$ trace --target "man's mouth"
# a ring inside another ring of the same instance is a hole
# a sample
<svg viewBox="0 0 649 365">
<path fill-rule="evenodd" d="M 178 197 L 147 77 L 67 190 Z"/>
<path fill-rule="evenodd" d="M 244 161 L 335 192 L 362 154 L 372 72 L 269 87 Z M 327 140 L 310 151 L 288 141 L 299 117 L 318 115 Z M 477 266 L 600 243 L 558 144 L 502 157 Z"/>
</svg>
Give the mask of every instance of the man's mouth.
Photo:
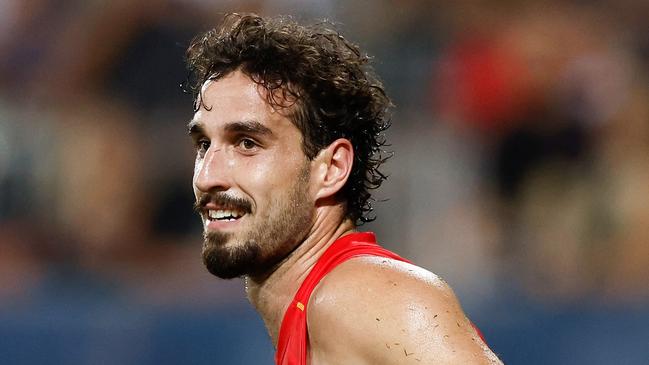
<svg viewBox="0 0 649 365">
<path fill-rule="evenodd" d="M 208 219 L 211 221 L 234 221 L 244 216 L 246 213 L 242 211 L 229 209 L 208 209 L 207 212 Z"/>
<path fill-rule="evenodd" d="M 203 220 L 206 229 L 212 230 L 231 229 L 244 217 L 248 214 L 252 212 L 250 202 L 244 199 L 230 196 L 222 193 L 217 193 L 210 195 L 206 194 L 201 196 L 194 205 L 194 209 L 199 212 Z"/>
</svg>

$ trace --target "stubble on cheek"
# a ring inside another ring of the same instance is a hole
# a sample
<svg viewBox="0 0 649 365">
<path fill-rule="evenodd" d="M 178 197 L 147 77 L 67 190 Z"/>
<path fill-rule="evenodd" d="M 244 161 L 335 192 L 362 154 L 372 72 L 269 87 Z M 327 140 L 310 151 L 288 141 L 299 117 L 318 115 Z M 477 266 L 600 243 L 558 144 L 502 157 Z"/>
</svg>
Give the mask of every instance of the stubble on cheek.
<svg viewBox="0 0 649 365">
<path fill-rule="evenodd" d="M 270 271 L 283 260 L 298 246 L 310 229 L 313 210 L 313 206 L 308 198 L 308 165 L 304 165 L 294 185 L 279 196 L 274 196 L 269 205 L 269 209 L 264 209 L 264 214 L 255 217 L 254 221 L 248 222 L 250 226 L 236 234 L 219 232 L 205 232 L 202 254 L 204 264 L 211 273 L 218 277 L 227 279 L 245 275 L 259 275 Z"/>
</svg>

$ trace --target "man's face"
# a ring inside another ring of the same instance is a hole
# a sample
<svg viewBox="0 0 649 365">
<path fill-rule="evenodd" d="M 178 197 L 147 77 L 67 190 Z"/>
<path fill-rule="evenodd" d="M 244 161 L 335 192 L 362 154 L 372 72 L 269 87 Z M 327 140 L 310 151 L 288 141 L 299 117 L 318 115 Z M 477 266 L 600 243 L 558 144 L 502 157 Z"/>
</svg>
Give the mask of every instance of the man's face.
<svg viewBox="0 0 649 365">
<path fill-rule="evenodd" d="M 258 275 L 268 272 L 280 262 L 303 240 L 311 226 L 315 212 L 314 203 L 309 192 L 311 164 L 303 152 L 301 133 L 288 118 L 285 110 L 275 110 L 266 101 L 265 91 L 239 70 L 216 81 L 207 81 L 202 90 L 203 104 L 195 114 L 189 128 L 197 150 L 193 182 L 196 206 L 204 225 L 203 261 L 211 273 L 222 278 L 231 278 L 246 275 Z"/>
</svg>

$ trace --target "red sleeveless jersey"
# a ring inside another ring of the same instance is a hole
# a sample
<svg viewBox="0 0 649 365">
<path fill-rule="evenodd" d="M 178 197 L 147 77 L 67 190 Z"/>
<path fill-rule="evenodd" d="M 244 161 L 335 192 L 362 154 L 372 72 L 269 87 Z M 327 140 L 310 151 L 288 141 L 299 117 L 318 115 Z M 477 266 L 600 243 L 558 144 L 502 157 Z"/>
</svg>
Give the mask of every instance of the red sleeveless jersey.
<svg viewBox="0 0 649 365">
<path fill-rule="evenodd" d="M 314 289 L 324 276 L 337 266 L 351 258 L 359 256 L 374 256 L 385 257 L 406 262 L 410 262 L 379 246 L 376 242 L 375 235 L 370 232 L 348 234 L 338 239 L 329 247 L 315 265 L 300 287 L 285 314 L 280 329 L 278 341 L 278 347 L 275 359 L 277 365 L 306 365 L 308 346 L 307 318 L 306 317 L 308 301 Z"/>
</svg>

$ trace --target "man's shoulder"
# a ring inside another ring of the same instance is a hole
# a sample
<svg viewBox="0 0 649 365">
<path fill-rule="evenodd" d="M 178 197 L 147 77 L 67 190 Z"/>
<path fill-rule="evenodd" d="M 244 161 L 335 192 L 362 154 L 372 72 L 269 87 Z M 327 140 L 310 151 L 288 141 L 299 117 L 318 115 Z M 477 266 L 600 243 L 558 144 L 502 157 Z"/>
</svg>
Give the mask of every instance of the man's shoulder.
<svg viewBox="0 0 649 365">
<path fill-rule="evenodd" d="M 373 256 L 359 256 L 348 260 L 335 268 L 316 286 L 311 301 L 321 305 L 336 304 L 340 301 L 357 303 L 361 305 L 371 305 L 373 301 L 368 300 L 377 296 L 384 297 L 390 297 L 395 303 L 410 302 L 420 296 L 432 296 L 442 299 L 452 295 L 452 291 L 448 284 L 435 274 L 425 269 L 413 264 L 385 257 Z M 408 294 L 408 298 L 399 297 L 395 294 Z M 326 298 L 336 298 L 337 302 L 331 302 Z"/>
<path fill-rule="evenodd" d="M 428 361 L 434 356 L 437 360 L 447 355 L 450 362 L 465 359 L 475 353 L 483 353 L 486 348 L 462 311 L 456 298 L 448 284 L 431 272 L 415 265 L 383 257 L 364 256 L 352 259 L 338 266 L 320 282 L 309 301 L 308 318 L 309 336 L 315 351 L 341 353 L 365 359 L 367 363 L 391 363 L 395 361 L 415 364 Z M 466 352 L 466 357 L 460 354 Z"/>
<path fill-rule="evenodd" d="M 310 309 L 309 314 L 313 319 L 334 319 L 338 322 L 349 320 L 356 325 L 362 324 L 355 321 L 362 319 L 369 320 L 373 324 L 382 320 L 378 314 L 385 311 L 384 317 L 397 317 L 408 314 L 403 311 L 419 309 L 430 310 L 429 305 L 437 303 L 441 306 L 445 306 L 447 301 L 454 298 L 451 288 L 443 280 L 433 273 L 415 265 L 389 258 L 373 256 L 359 256 L 342 263 L 325 276 L 315 289 L 309 302 Z M 378 315 L 373 318 L 366 317 L 370 311 L 374 311 Z M 417 308 L 424 300 L 427 304 L 421 308 Z M 396 312 L 392 309 L 404 309 Z"/>
</svg>

